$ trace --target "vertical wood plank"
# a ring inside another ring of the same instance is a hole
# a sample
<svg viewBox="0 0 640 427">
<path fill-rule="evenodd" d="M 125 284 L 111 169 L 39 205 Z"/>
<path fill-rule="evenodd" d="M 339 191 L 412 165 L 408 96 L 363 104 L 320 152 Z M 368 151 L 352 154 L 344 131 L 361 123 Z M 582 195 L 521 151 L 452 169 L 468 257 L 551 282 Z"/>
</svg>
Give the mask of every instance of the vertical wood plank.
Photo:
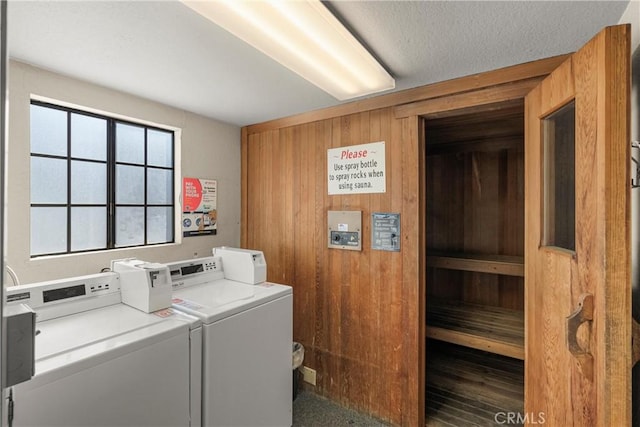
<svg viewBox="0 0 640 427">
<path fill-rule="evenodd" d="M 608 194 L 605 206 L 606 228 L 606 281 L 602 302 L 596 309 L 604 310 L 608 315 L 598 338 L 604 343 L 606 353 L 600 358 L 599 367 L 603 377 L 599 382 L 598 395 L 604 396 L 597 410 L 603 415 L 598 419 L 604 425 L 629 425 L 631 421 L 631 354 L 629 350 L 631 339 L 631 308 L 630 235 L 630 154 L 630 85 L 631 79 L 630 48 L 631 26 L 627 24 L 607 28 L 602 35 L 598 73 L 602 79 L 599 83 L 598 98 L 601 103 L 598 109 L 600 121 L 604 121 L 608 124 L 599 135 L 598 146 L 604 153 L 605 186 Z"/>
<path fill-rule="evenodd" d="M 375 368 L 382 365 L 382 360 L 380 356 L 379 343 L 383 339 L 382 326 L 382 293 L 386 284 L 380 271 L 382 255 L 380 251 L 370 250 L 368 270 L 362 273 L 369 278 L 367 291 L 370 309 L 369 316 L 369 324 L 365 332 L 370 338 L 365 350 L 366 354 L 365 363 L 369 365 L 367 382 L 369 386 L 367 390 L 367 400 L 369 409 L 376 413 L 381 413 L 383 395 L 380 391 L 384 386 L 384 379 Z M 370 127 L 370 138 L 373 143 L 386 139 L 388 124 L 384 120 L 384 113 L 380 110 L 376 110 L 369 113 Z M 372 194 L 369 198 L 370 212 L 385 210 L 383 204 L 387 194 Z"/>
<path fill-rule="evenodd" d="M 418 351 L 406 352 L 401 353 L 402 373 L 408 377 L 403 386 L 403 395 L 407 397 L 402 400 L 401 411 L 403 425 L 424 425 L 424 392 L 425 388 L 424 377 L 412 376 L 411 372 L 424 372 L 425 357 L 424 342 L 424 271 L 420 259 L 426 248 L 424 237 L 419 237 L 425 232 L 422 205 L 425 201 L 424 192 L 424 174 L 421 174 L 421 167 L 424 163 L 423 150 L 424 138 L 420 118 L 410 117 L 402 120 L 402 189 L 402 210 L 404 218 L 402 225 L 402 242 L 404 253 L 402 260 L 403 278 L 412 278 L 411 280 L 403 279 L 402 286 L 402 299 L 405 303 L 403 309 L 402 320 L 403 340 L 401 349 L 414 348 Z M 416 164 L 412 159 L 421 159 Z M 416 282 L 413 278 L 421 278 Z M 413 325 L 420 325 L 416 329 Z"/>
<path fill-rule="evenodd" d="M 249 202 L 248 198 L 249 170 L 249 161 L 248 157 L 249 149 L 249 138 L 247 128 L 243 127 L 241 130 L 241 222 L 240 227 L 241 234 L 240 247 L 247 248 L 248 225 L 251 221 L 248 217 L 248 210 Z"/>
</svg>

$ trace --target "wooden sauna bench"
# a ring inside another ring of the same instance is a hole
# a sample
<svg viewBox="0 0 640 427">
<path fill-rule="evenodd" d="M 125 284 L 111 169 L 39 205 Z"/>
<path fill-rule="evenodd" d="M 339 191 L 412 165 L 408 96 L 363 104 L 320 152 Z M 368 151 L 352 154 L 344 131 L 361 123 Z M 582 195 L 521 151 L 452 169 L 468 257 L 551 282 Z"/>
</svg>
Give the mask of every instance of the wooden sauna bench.
<svg viewBox="0 0 640 427">
<path fill-rule="evenodd" d="M 446 301 L 429 298 L 427 302 L 427 318 L 426 337 L 435 339 L 524 360 L 524 311 L 473 304 L 460 301 Z"/>
<path fill-rule="evenodd" d="M 524 360 L 524 311 L 493 306 L 481 305 L 455 300 L 451 301 L 429 297 L 427 301 L 427 318 L 426 337 L 435 339 Z M 486 255 L 440 252 L 431 250 L 427 258 L 427 267 L 524 277 L 524 257 L 498 255 Z"/>
<path fill-rule="evenodd" d="M 501 255 L 486 255 L 476 254 L 454 253 L 429 250 L 427 258 L 427 266 L 431 267 L 456 270 L 470 271 L 524 277 L 524 257 Z"/>
</svg>

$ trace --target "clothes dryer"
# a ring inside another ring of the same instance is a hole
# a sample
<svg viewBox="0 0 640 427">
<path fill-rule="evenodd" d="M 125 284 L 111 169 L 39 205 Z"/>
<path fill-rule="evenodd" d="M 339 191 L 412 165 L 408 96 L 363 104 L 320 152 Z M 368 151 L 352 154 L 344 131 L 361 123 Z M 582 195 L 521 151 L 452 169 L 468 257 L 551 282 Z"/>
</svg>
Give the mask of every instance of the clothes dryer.
<svg viewBox="0 0 640 427">
<path fill-rule="evenodd" d="M 173 285 L 173 307 L 199 318 L 203 324 L 203 389 L 202 420 L 204 426 L 290 426 L 292 421 L 292 287 L 266 282 L 253 285 L 225 279 L 223 268 L 225 260 L 218 257 L 207 257 L 166 264 L 170 267 Z"/>
</svg>

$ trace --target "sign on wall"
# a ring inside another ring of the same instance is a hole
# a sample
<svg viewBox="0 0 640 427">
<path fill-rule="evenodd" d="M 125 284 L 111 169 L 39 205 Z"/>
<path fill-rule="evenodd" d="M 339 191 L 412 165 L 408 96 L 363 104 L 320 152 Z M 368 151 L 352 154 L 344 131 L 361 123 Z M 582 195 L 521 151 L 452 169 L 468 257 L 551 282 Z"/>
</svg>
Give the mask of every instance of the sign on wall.
<svg viewBox="0 0 640 427">
<path fill-rule="evenodd" d="M 328 195 L 375 193 L 386 193 L 385 141 L 330 149 L 327 150 L 328 158 Z"/>
<path fill-rule="evenodd" d="M 213 235 L 217 234 L 217 181 L 213 180 L 183 177 L 182 190 L 182 223 L 183 237 L 189 237 L 203 235 Z"/>
<path fill-rule="evenodd" d="M 371 243 L 371 249 L 378 250 L 400 252 L 400 247 L 401 236 L 400 231 L 400 213 L 379 213 L 375 212 L 371 214 L 371 228 L 372 232 Z"/>
</svg>

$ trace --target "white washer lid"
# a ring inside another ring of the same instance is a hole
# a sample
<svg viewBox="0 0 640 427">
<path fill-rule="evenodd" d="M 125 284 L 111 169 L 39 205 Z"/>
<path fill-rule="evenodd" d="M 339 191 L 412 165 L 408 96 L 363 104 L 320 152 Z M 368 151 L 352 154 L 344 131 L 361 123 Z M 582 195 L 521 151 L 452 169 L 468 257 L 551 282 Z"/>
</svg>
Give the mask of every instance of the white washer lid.
<svg viewBox="0 0 640 427">
<path fill-rule="evenodd" d="M 182 288 L 174 291 L 172 307 L 198 317 L 207 325 L 214 322 L 292 293 L 292 288 L 289 286 L 267 282 L 255 285 L 251 285 L 225 279 L 220 279 L 212 282 Z"/>
<path fill-rule="evenodd" d="M 199 320 L 170 309 L 161 311 L 160 315 L 148 314 L 123 304 L 114 305 L 40 322 L 35 325 L 40 332 L 36 337 L 36 354 L 35 375 L 31 380 L 19 385 L 23 390 L 35 389 L 49 383 L 151 345 L 178 336 L 184 337 L 184 345 L 189 345 L 190 329 L 202 325 Z"/>
<path fill-rule="evenodd" d="M 131 332 L 144 329 L 162 322 L 172 321 L 164 325 L 171 329 L 183 328 L 186 323 L 184 316 L 179 316 L 182 321 L 173 320 L 153 314 L 148 314 L 124 304 L 116 304 L 109 306 L 36 323 L 36 328 L 39 332 L 36 338 L 35 352 L 36 362 L 48 358 L 96 343 L 120 337 L 126 345 L 125 335 Z"/>
</svg>

